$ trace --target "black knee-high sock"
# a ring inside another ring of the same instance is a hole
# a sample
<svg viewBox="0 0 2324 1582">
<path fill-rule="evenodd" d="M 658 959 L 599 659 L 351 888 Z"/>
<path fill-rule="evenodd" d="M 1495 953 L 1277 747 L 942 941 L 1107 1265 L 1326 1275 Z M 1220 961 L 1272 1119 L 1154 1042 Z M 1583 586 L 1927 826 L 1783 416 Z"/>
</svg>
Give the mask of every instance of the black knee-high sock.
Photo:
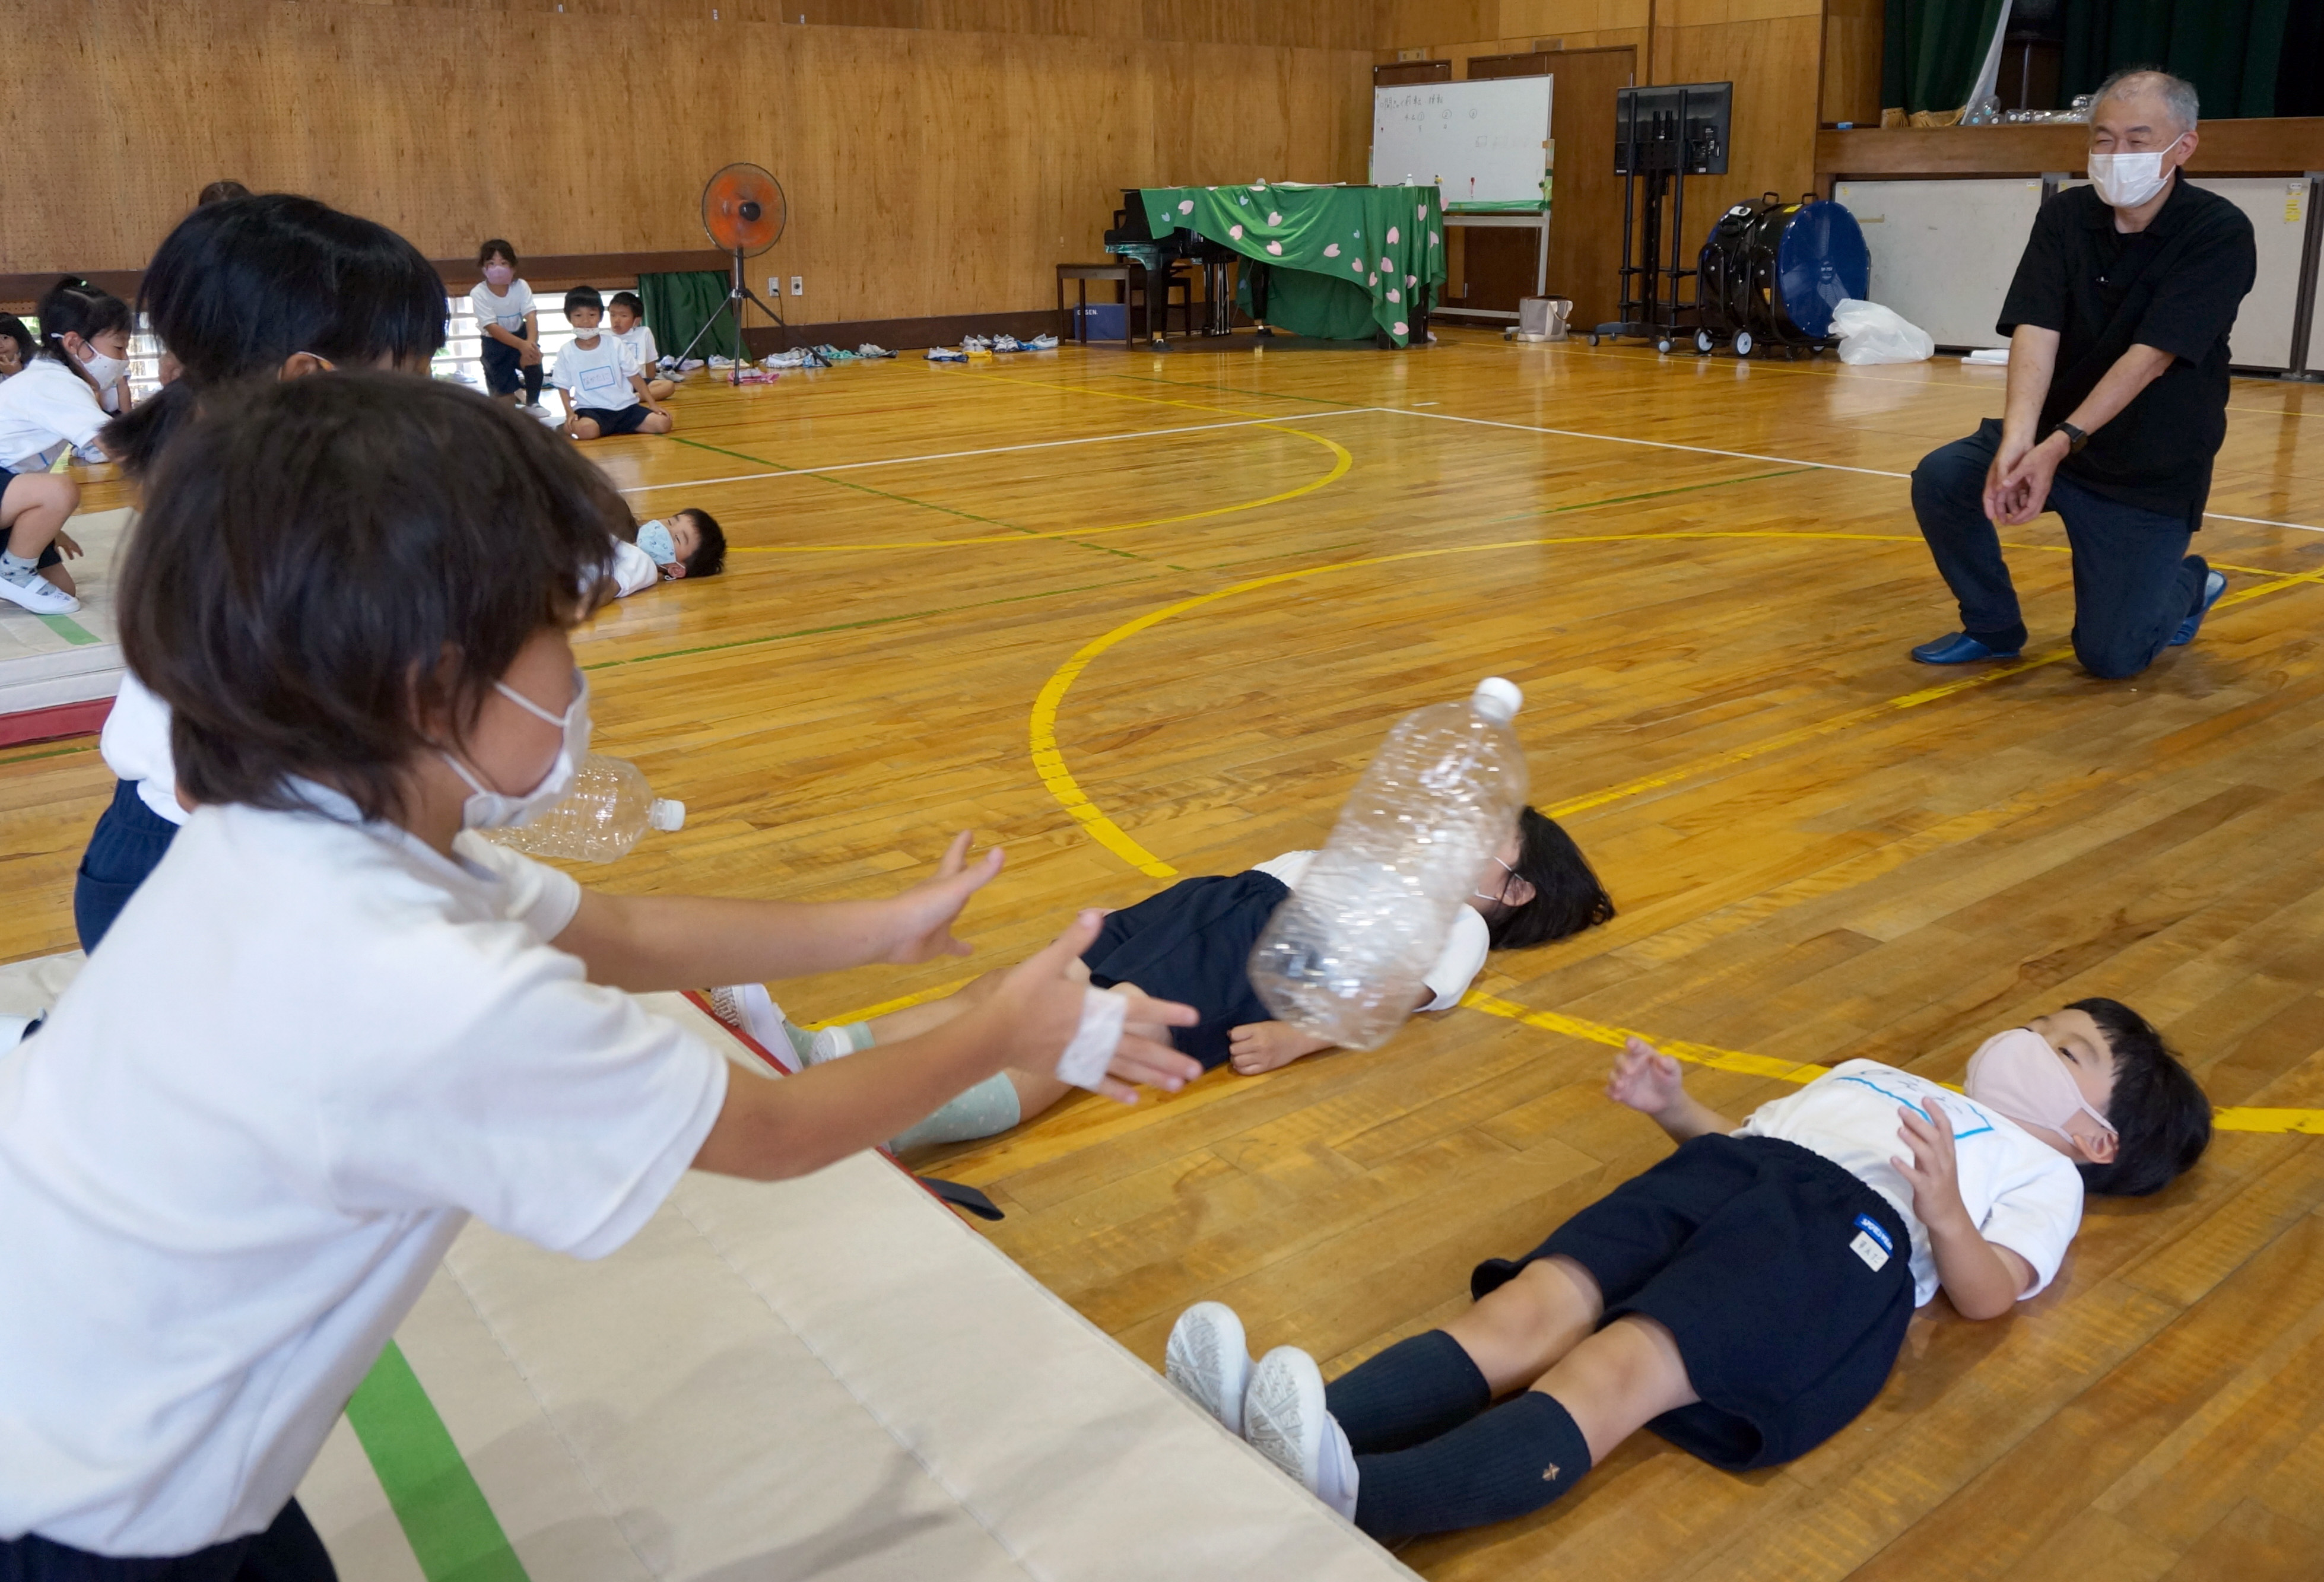
<svg viewBox="0 0 2324 1582">
<path fill-rule="evenodd" d="M 1328 1384 L 1325 1403 L 1358 1455 L 1398 1451 L 1425 1442 L 1473 1418 L 1491 1403 L 1489 1384 L 1461 1345 L 1443 1330 L 1432 1330 L 1400 1341 Z"/>
<path fill-rule="evenodd" d="M 1540 1391 L 1529 1391 L 1418 1447 L 1388 1454 L 1359 1456 L 1356 1525 L 1380 1540 L 1480 1527 L 1529 1513 L 1553 1502 L 1590 1469 L 1591 1462 L 1583 1435 L 1563 1404 Z"/>
</svg>

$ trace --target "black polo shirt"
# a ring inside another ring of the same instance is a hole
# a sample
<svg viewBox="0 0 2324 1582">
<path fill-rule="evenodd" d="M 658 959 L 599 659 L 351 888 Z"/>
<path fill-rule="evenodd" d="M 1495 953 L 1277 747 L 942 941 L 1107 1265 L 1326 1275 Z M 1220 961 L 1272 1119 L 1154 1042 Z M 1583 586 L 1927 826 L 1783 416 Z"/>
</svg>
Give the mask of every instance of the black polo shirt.
<svg viewBox="0 0 2324 1582">
<path fill-rule="evenodd" d="M 2229 201 L 2174 177 L 2172 191 L 2145 230 L 2131 235 L 2116 230 L 2114 210 L 2089 186 L 2063 189 L 2043 205 L 2002 309 L 1997 330 L 2006 337 L 2021 324 L 2058 331 L 2061 337 L 2054 373 L 2040 419 L 2043 436 L 2070 414 L 2130 346 L 2139 343 L 2172 354 L 2175 361 L 2061 466 L 2061 473 L 2093 491 L 2133 506 L 2189 518 L 2190 529 L 2200 527 L 2215 456 L 2224 439 L 2229 384 L 2227 339 L 2242 299 L 2253 285 L 2257 262 L 2250 220 Z"/>
</svg>

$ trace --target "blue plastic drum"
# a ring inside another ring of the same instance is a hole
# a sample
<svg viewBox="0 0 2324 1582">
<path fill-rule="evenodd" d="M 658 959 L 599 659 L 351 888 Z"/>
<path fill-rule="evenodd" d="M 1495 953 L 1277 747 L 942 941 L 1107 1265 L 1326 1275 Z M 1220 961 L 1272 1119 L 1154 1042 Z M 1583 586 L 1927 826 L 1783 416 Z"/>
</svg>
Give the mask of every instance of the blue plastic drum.
<svg viewBox="0 0 2324 1582">
<path fill-rule="evenodd" d="M 1778 339 L 1820 341 L 1829 338 L 1832 311 L 1842 299 L 1865 299 L 1868 293 L 1868 251 L 1858 221 L 1845 207 L 1834 201 L 1817 200 L 1789 207 L 1775 248 L 1772 300 Z"/>
</svg>

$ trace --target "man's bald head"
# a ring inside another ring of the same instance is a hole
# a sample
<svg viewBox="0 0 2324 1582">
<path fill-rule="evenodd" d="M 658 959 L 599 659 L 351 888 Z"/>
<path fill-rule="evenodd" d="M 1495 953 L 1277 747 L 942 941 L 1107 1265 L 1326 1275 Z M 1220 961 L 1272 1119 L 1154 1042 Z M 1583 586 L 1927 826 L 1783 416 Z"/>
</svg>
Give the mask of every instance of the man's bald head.
<svg viewBox="0 0 2324 1582">
<path fill-rule="evenodd" d="M 2159 147 L 2196 129 L 2200 105 L 2198 92 L 2190 82 L 2155 69 L 2135 68 L 2116 71 L 2102 83 L 2092 100 L 2091 122 L 2094 129 L 2105 123 L 2118 138 L 2138 147 Z M 2139 129 L 2145 134 L 2128 137 Z"/>
</svg>

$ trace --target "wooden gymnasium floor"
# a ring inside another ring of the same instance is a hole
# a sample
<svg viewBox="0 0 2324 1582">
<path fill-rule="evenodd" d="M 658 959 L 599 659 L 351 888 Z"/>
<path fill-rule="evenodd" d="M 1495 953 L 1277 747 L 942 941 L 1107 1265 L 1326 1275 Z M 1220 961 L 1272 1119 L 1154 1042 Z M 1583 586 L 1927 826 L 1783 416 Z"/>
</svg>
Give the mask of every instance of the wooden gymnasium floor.
<svg viewBox="0 0 2324 1582">
<path fill-rule="evenodd" d="M 1125 1110 L 1089 1099 L 941 1163 L 1007 1209 L 992 1239 L 1148 1361 L 1183 1306 L 1207 1296 L 1235 1303 L 1259 1347 L 1298 1342 L 1335 1371 L 1459 1310 L 1472 1263 L 1515 1250 L 1665 1150 L 1659 1132 L 1599 1094 L 1617 1026 L 1696 1045 L 1698 1090 L 1734 1115 L 1789 1089 L 1773 1072 L 1866 1054 L 1954 1079 L 1983 1035 L 2083 994 L 2123 996 L 2168 1029 L 2223 1107 L 2324 1108 L 2324 391 L 2238 380 L 2214 510 L 2200 545 L 2232 578 L 2200 640 L 2129 684 L 2094 683 L 2064 655 L 2070 584 L 2054 517 L 2007 535 L 2036 637 L 2024 663 L 1960 673 L 1914 667 L 1904 650 L 1953 621 L 1909 515 L 1902 474 L 2000 406 L 2000 371 L 1659 359 L 1640 349 L 1518 346 L 1455 331 L 1423 354 L 1075 351 L 947 368 L 912 360 L 679 393 L 679 434 L 595 448 L 644 515 L 698 502 L 730 525 L 733 575 L 628 600 L 586 634 L 599 740 L 690 805 L 689 825 L 593 877 L 609 887 L 816 898 L 881 893 L 923 874 L 958 827 L 1008 845 L 1009 868 L 970 914 L 979 967 L 1017 958 L 1084 903 L 1127 904 L 1179 873 L 1223 872 L 1318 840 L 1388 722 L 1497 671 L 1522 682 L 1536 801 L 1563 816 L 1611 887 L 1622 915 L 1593 935 L 1491 961 L 1472 1007 L 1412 1026 L 1383 1051 L 1316 1058 L 1260 1080 L 1216 1072 L 1179 1097 Z M 2003 1322 L 1964 1324 L 1940 1300 L 1919 1318 L 1886 1393 L 1842 1436 L 1792 1467 L 1737 1478 L 1640 1437 L 1543 1516 L 1406 1550 L 1429 1577 L 2256 1578 L 2324 1573 L 2324 1135 L 2313 1111 L 2243 1116 L 2197 1173 L 2159 1200 L 2098 1203 L 2054 1290 Z M 69 873 L 110 782 L 86 740 L 0 753 L 0 847 L 9 878 L 0 957 L 69 948 Z M 941 991 L 968 969 L 951 961 L 790 984 L 780 998 L 804 1020 Z"/>
</svg>

